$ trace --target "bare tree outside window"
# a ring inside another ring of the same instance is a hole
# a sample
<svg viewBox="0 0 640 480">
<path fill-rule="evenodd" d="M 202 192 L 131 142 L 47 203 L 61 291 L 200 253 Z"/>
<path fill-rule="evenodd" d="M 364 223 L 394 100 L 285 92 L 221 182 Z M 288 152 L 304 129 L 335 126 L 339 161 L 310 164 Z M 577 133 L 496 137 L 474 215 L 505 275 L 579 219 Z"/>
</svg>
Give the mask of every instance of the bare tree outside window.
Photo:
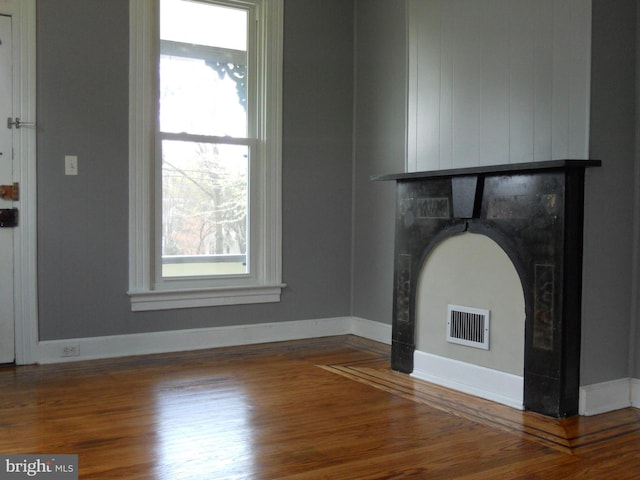
<svg viewBox="0 0 640 480">
<path fill-rule="evenodd" d="M 246 254 L 247 238 L 248 173 L 247 148 L 243 146 L 223 146 L 198 143 L 190 144 L 183 142 L 165 141 L 163 145 L 163 255 L 205 255 Z M 227 150 L 226 155 L 221 154 L 219 150 Z"/>
</svg>

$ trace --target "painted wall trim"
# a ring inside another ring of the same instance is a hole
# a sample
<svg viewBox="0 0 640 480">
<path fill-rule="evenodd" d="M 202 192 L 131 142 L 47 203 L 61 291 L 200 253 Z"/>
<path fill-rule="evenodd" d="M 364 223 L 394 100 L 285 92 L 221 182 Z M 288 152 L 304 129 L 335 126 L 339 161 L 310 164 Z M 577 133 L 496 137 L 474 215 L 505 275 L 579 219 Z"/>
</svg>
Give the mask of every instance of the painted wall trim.
<svg viewBox="0 0 640 480">
<path fill-rule="evenodd" d="M 390 345 L 392 336 L 392 328 L 390 324 L 386 324 L 358 317 L 349 317 L 349 333 L 358 336 L 371 340 Z"/>
<path fill-rule="evenodd" d="M 139 355 L 175 352 L 292 340 L 330 336 L 352 334 L 387 344 L 391 344 L 391 326 L 357 317 L 337 317 L 331 318 L 246 325 L 145 333 L 45 341 L 39 342 L 39 363 L 44 364 Z"/>
<path fill-rule="evenodd" d="M 422 380 L 493 401 L 518 409 L 523 410 L 523 377 L 463 362 L 416 350 L 414 354 L 414 366 L 413 377 Z"/>
<path fill-rule="evenodd" d="M 640 408 L 640 379 L 630 378 L 622 378 L 616 380 L 580 387 L 579 396 L 579 414 L 587 416 L 594 415 L 629 407 L 633 407 Z"/>
<path fill-rule="evenodd" d="M 258 27 L 252 36 L 257 55 L 254 67 L 257 71 L 255 85 L 248 85 L 259 97 L 253 106 L 258 128 L 246 141 L 256 146 L 251 155 L 250 226 L 253 247 L 249 263 L 249 273 L 245 275 L 210 277 L 193 277 L 189 280 L 165 279 L 153 271 L 160 268 L 160 254 L 154 246 L 157 242 L 153 219 L 159 207 L 153 194 L 155 178 L 155 150 L 154 146 L 157 85 L 155 61 L 157 55 L 158 27 L 157 23 L 158 7 L 153 0 L 130 1 L 129 102 L 129 293 L 132 311 L 157 310 L 208 306 L 279 302 L 282 287 L 282 164 L 282 73 L 284 0 L 247 1 L 247 8 L 254 8 Z"/>
<path fill-rule="evenodd" d="M 640 408 L 640 379 L 631 378 L 631 406 L 636 408 Z"/>
<path fill-rule="evenodd" d="M 36 128 L 22 128 L 14 130 L 14 181 L 19 182 L 21 189 L 20 201 L 15 205 L 20 208 L 20 228 L 14 229 L 14 288 L 15 362 L 19 365 L 35 363 L 37 359 L 38 319 L 37 298 L 37 249 L 36 146 Z M 13 99 L 16 106 L 12 115 L 26 121 L 36 123 L 36 0 L 5 0 L 0 2 L 0 13 L 14 17 L 14 47 L 17 51 L 13 51 Z"/>
</svg>

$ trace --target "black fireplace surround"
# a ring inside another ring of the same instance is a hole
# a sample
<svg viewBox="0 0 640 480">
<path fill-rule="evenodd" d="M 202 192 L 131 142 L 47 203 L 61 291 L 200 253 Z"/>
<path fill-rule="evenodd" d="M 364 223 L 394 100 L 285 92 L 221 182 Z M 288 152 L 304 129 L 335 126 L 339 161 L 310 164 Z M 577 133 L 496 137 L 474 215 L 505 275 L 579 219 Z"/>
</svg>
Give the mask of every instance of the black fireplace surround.
<svg viewBox="0 0 640 480">
<path fill-rule="evenodd" d="M 412 373 L 415 342 L 416 287 L 421 268 L 434 247 L 447 238 L 465 232 L 481 234 L 493 239 L 505 252 L 513 263 L 522 283 L 525 305 L 524 408 L 549 416 L 564 417 L 578 415 L 579 368 L 580 363 L 582 266 L 585 168 L 600 166 L 600 160 L 555 160 L 551 161 L 376 176 L 373 180 L 392 180 L 396 182 L 396 226 L 391 368 L 406 373 Z"/>
</svg>

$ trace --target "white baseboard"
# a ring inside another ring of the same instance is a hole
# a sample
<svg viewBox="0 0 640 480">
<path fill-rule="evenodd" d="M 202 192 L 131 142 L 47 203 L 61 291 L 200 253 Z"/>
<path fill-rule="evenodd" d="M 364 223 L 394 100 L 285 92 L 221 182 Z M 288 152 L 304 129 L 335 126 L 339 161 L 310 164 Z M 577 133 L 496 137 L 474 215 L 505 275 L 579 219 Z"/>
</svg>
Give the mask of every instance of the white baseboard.
<svg viewBox="0 0 640 480">
<path fill-rule="evenodd" d="M 391 325 L 373 321 L 358 317 L 350 317 L 350 322 L 349 333 L 361 337 L 390 345 L 392 337 L 392 329 Z"/>
<path fill-rule="evenodd" d="M 633 378 L 631 381 L 631 406 L 636 408 L 640 408 L 640 379 Z"/>
<path fill-rule="evenodd" d="M 509 406 L 518 409 L 523 410 L 523 377 L 427 353 L 416 350 L 414 354 L 414 366 L 413 377 Z"/>
<path fill-rule="evenodd" d="M 391 326 L 356 317 L 337 317 L 332 318 L 223 327 L 157 332 L 123 335 L 43 341 L 39 342 L 39 364 L 75 361 L 193 350 L 303 339 L 350 334 L 389 344 L 391 343 Z"/>
<path fill-rule="evenodd" d="M 636 407 L 640 407 L 640 380 L 625 378 L 614 380 L 586 386 L 581 386 L 579 390 L 579 414 L 586 416 L 595 415 L 632 406 Z"/>
</svg>

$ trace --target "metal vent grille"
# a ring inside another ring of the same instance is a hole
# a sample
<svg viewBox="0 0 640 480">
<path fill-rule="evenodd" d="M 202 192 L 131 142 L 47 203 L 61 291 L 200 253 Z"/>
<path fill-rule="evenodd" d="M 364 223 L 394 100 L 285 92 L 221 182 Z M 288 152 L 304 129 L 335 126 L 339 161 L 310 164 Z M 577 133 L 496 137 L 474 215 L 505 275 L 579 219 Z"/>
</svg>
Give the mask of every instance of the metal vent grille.
<svg viewBox="0 0 640 480">
<path fill-rule="evenodd" d="M 482 349 L 489 350 L 489 310 L 466 307 L 454 305 L 448 305 L 447 326 L 447 341 L 449 342 Z"/>
</svg>

